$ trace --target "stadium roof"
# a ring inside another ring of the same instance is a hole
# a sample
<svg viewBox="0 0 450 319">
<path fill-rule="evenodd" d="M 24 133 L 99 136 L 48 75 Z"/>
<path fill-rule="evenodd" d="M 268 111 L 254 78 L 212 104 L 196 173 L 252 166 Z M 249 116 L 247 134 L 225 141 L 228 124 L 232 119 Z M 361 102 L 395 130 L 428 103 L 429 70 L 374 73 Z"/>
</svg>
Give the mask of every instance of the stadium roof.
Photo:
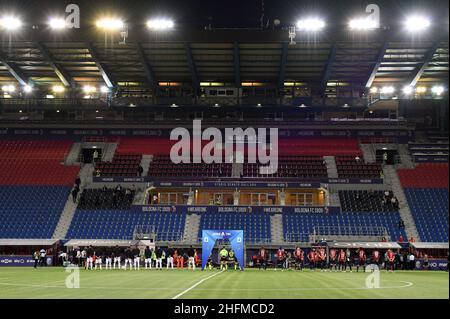
<svg viewBox="0 0 450 319">
<path fill-rule="evenodd" d="M 104 5 L 101 1 L 94 7 L 81 6 L 82 14 L 89 10 L 90 18 L 84 18 L 80 29 L 71 29 L 60 33 L 49 30 L 45 23 L 32 15 L 33 10 L 40 12 L 44 9 L 33 7 L 30 1 L 19 0 L 8 6 L 24 8 L 22 14 L 29 20 L 20 32 L 11 33 L 0 30 L 2 45 L 0 49 L 0 85 L 19 83 L 20 85 L 33 84 L 43 88 L 58 85 L 81 88 L 86 85 L 117 87 L 127 91 L 148 92 L 159 85 L 183 85 L 197 89 L 204 82 L 231 87 L 266 85 L 281 89 L 287 84 L 307 87 L 314 94 L 322 95 L 329 89 L 338 86 L 343 90 L 363 92 L 374 85 L 444 84 L 448 82 L 449 61 L 448 38 L 448 17 L 444 23 L 438 19 L 430 30 L 420 36 L 413 36 L 403 30 L 395 19 L 383 22 L 382 29 L 361 33 L 349 31 L 344 22 L 350 13 L 364 11 L 365 5 L 357 4 L 323 4 L 328 16 L 337 11 L 339 16 L 329 23 L 325 31 L 317 34 L 297 34 L 296 45 L 290 45 L 288 31 L 291 21 L 283 19 L 279 26 L 250 27 L 241 14 L 244 9 L 253 14 L 259 14 L 259 6 L 247 8 L 240 3 L 236 10 L 236 25 L 247 25 L 243 27 L 233 27 L 230 23 L 225 28 L 214 25 L 210 28 L 199 28 L 195 22 L 205 20 L 199 12 L 206 10 L 200 5 L 193 5 L 189 24 L 187 20 L 186 6 L 169 1 L 172 9 L 185 19 L 173 30 L 165 32 L 151 32 L 142 25 L 143 15 L 147 14 L 148 2 L 134 1 L 132 5 L 127 1 L 115 1 L 114 5 Z M 120 13 L 130 25 L 124 40 L 123 34 L 101 32 L 92 23 L 93 15 L 103 11 Z M 271 17 L 286 16 L 289 7 L 283 7 L 284 12 L 276 12 L 277 2 L 267 0 L 266 6 L 271 8 Z M 382 8 L 384 16 L 391 16 L 400 9 L 388 11 L 393 5 L 386 1 Z M 293 14 L 300 14 L 301 2 L 291 3 Z M 211 4 L 215 21 L 222 7 Z M 434 14 L 442 14 L 437 6 Z M 161 1 L 158 5 L 167 9 Z M 247 20 L 254 21 L 249 15 Z M 44 1 L 42 7 L 50 1 Z"/>
</svg>

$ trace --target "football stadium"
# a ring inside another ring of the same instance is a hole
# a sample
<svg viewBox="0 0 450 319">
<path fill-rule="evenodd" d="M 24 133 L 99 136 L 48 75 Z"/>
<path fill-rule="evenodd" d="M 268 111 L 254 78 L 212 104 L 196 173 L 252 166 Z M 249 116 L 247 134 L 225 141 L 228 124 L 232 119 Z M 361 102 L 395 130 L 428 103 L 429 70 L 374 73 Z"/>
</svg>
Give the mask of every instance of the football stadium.
<svg viewBox="0 0 450 319">
<path fill-rule="evenodd" d="M 325 1 L 281 0 L 222 1 L 60 1 L 0 0 L 0 299 L 310 299 L 449 299 L 448 257 L 449 253 L 449 107 L 448 103 L 449 65 L 449 10 L 447 1 Z"/>
</svg>

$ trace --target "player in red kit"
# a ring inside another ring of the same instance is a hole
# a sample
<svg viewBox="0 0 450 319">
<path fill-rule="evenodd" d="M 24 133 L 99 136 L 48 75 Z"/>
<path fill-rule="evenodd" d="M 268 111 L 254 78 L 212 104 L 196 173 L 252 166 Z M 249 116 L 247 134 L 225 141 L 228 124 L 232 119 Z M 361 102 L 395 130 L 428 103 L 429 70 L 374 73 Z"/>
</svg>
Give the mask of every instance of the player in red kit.
<svg viewBox="0 0 450 319">
<path fill-rule="evenodd" d="M 374 250 L 372 253 L 372 256 L 371 263 L 376 265 L 379 266 L 380 260 L 380 256 L 381 258 L 380 252 L 378 250 Z"/>
<path fill-rule="evenodd" d="M 324 248 L 320 248 L 318 252 L 318 262 L 320 266 L 321 271 L 322 273 L 325 269 L 326 267 L 326 253 Z"/>
<path fill-rule="evenodd" d="M 308 254 L 308 259 L 310 270 L 313 271 L 315 270 L 316 262 L 316 254 L 315 249 L 311 249 L 309 253 Z"/>
<path fill-rule="evenodd" d="M 286 258 L 286 255 L 285 250 L 281 247 L 280 247 L 277 252 L 276 257 L 276 266 L 275 270 L 277 270 L 279 266 L 280 264 L 283 271 L 283 269 Z"/>
<path fill-rule="evenodd" d="M 268 254 L 264 247 L 261 247 L 259 251 L 258 257 L 259 265 L 259 269 L 261 269 L 261 266 L 265 271 L 267 268 L 267 262 Z"/>
<path fill-rule="evenodd" d="M 388 268 L 388 272 L 389 271 L 393 272 L 394 270 L 395 254 L 392 250 L 389 249 L 387 253 Z"/>
<path fill-rule="evenodd" d="M 338 260 L 339 265 L 338 270 L 340 271 L 345 270 L 346 266 L 346 254 L 344 250 L 342 249 L 339 251 Z"/>
<path fill-rule="evenodd" d="M 334 248 L 330 250 L 329 255 L 329 267 L 330 271 L 333 271 L 333 267 L 334 267 L 334 271 L 337 271 L 337 252 Z"/>
<path fill-rule="evenodd" d="M 358 257 L 357 272 L 359 272 L 359 268 L 361 267 L 363 268 L 363 272 L 365 272 L 366 256 L 366 254 L 363 248 L 360 248 L 357 252 Z"/>
<path fill-rule="evenodd" d="M 294 256 L 296 263 L 296 269 L 304 270 L 303 269 L 304 257 L 304 253 L 302 249 L 300 247 L 296 247 L 294 251 Z"/>
</svg>

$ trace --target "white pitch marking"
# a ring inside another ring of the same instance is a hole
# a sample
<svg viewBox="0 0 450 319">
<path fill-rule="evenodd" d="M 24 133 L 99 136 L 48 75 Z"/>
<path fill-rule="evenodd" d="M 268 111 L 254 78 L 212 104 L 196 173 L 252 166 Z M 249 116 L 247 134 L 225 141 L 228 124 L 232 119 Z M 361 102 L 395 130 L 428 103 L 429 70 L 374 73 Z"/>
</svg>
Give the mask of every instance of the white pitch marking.
<svg viewBox="0 0 450 319">
<path fill-rule="evenodd" d="M 224 272 L 225 271 L 221 271 L 201 280 L 197 283 L 192 286 L 174 297 L 171 299 L 177 299 L 201 284 L 206 281 Z"/>
</svg>

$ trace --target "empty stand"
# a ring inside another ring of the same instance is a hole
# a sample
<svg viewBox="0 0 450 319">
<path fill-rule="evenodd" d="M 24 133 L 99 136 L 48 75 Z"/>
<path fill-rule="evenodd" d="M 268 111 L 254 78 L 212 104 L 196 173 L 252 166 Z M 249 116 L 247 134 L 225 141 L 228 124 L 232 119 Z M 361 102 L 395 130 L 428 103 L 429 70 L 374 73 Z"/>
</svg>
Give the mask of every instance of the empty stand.
<svg viewBox="0 0 450 319">
<path fill-rule="evenodd" d="M 328 176 L 327 168 L 323 158 L 320 156 L 281 156 L 278 160 L 278 171 L 273 175 L 260 174 L 260 168 L 266 165 L 245 163 L 243 170 L 244 177 L 251 178 L 287 178 L 310 179 L 326 179 Z"/>
<path fill-rule="evenodd" d="M 96 176 L 100 175 L 102 177 L 127 176 L 137 176 L 140 174 L 138 172 L 142 158 L 142 155 L 130 154 L 115 154 L 111 162 L 100 162 L 95 165 L 94 174 Z"/>
<path fill-rule="evenodd" d="M 443 164 L 436 164 L 426 163 L 417 165 L 414 169 L 399 169 L 398 173 L 402 186 L 406 188 L 449 188 L 449 183 L 448 179 L 449 175 L 449 167 L 447 163 Z"/>
<path fill-rule="evenodd" d="M 58 222 L 70 192 L 70 188 L 57 186 L 42 186 L 38 187 L 30 186 L 0 186 L 0 238 L 51 238 Z"/>
<path fill-rule="evenodd" d="M 381 177 L 382 168 L 380 164 L 375 163 L 371 164 L 365 163 L 363 159 L 357 160 L 355 156 L 340 156 L 336 158 L 336 164 L 338 172 L 339 178 L 360 179 L 376 179 Z"/>
<path fill-rule="evenodd" d="M 64 166 L 62 163 L 66 155 L 70 150 L 72 142 L 68 141 L 0 141 L 0 184 L 13 185 L 71 185 L 78 174 L 80 169 L 79 166 Z"/>
<path fill-rule="evenodd" d="M 150 177 L 163 178 L 188 178 L 203 179 L 225 177 L 231 177 L 232 173 L 232 164 L 213 164 L 197 163 L 188 164 L 182 163 L 178 164 L 174 164 L 171 160 L 169 156 L 157 155 L 159 156 L 155 156 L 149 167 L 148 174 Z"/>
<path fill-rule="evenodd" d="M 180 240 L 183 236 L 183 232 L 185 224 L 186 214 L 181 212 L 161 213 L 146 213 L 135 210 L 77 210 L 67 236 L 70 239 L 132 239 L 134 231 L 136 226 L 147 226 L 145 225 L 155 226 L 158 241 L 167 241 Z"/>
<path fill-rule="evenodd" d="M 224 213 L 208 212 L 201 215 L 200 230 L 207 229 L 217 230 L 222 229 L 229 229 L 244 230 L 244 236 L 247 241 L 254 242 L 268 242 L 271 238 L 270 214 L 264 213 Z M 199 233 L 199 238 L 202 236 L 201 231 Z"/>
</svg>

